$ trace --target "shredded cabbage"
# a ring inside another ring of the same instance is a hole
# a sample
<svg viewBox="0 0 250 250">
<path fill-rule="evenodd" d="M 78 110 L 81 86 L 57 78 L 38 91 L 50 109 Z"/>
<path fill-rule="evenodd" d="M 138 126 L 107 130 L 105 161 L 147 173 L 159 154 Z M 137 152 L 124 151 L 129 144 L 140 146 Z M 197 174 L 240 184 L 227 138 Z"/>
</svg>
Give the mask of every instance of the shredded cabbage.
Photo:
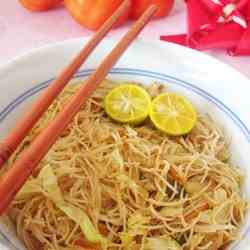
<svg viewBox="0 0 250 250">
<path fill-rule="evenodd" d="M 38 178 L 38 182 L 41 182 L 43 190 L 45 191 L 47 195 L 55 204 L 58 208 L 62 211 L 72 220 L 77 224 L 79 224 L 81 229 L 87 240 L 91 242 L 99 242 L 103 240 L 103 237 L 98 233 L 93 224 L 86 213 L 81 209 L 70 204 L 67 204 L 64 199 L 59 186 L 58 185 L 58 180 L 51 166 L 50 165 L 46 165 L 40 172 Z"/>
<path fill-rule="evenodd" d="M 91 242 L 99 242 L 103 240 L 103 237 L 98 233 L 93 224 L 87 215 L 83 210 L 76 207 L 74 207 L 71 205 L 59 205 L 58 207 L 71 219 L 76 223 L 78 223 L 80 226 L 82 231 L 87 239 L 88 240 Z"/>
<path fill-rule="evenodd" d="M 181 246 L 173 239 L 169 237 L 165 237 L 167 238 L 148 238 L 147 241 L 146 250 L 182 250 Z"/>
</svg>

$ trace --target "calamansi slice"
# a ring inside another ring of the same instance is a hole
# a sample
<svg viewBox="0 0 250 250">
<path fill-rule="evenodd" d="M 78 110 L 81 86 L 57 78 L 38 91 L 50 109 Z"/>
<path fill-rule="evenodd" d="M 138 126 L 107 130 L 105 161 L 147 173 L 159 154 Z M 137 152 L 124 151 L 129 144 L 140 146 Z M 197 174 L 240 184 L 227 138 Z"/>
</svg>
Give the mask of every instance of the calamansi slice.
<svg viewBox="0 0 250 250">
<path fill-rule="evenodd" d="M 178 95 L 174 93 L 163 93 L 157 96 L 152 102 L 150 112 L 150 117 L 154 125 L 159 129 L 167 134 L 176 136 L 179 135 L 183 135 L 191 131 L 195 125 L 197 120 L 197 114 L 195 109 L 189 100 L 184 97 Z"/>
<path fill-rule="evenodd" d="M 106 96 L 104 100 L 104 107 L 107 114 L 113 119 L 119 122 L 126 123 L 137 124 L 145 120 L 149 114 L 151 100 L 150 96 L 146 90 L 136 85 L 132 84 L 123 84 L 116 87 L 109 92 Z"/>
</svg>

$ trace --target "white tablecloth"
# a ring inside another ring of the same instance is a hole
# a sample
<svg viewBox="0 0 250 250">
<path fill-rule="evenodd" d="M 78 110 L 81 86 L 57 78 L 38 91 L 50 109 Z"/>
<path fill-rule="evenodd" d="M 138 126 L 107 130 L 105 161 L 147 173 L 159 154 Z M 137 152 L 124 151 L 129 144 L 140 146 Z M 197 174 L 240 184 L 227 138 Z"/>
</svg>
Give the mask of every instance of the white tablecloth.
<svg viewBox="0 0 250 250">
<path fill-rule="evenodd" d="M 2 1 L 0 11 L 0 65 L 17 56 L 34 48 L 40 47 L 46 44 L 73 38 L 90 35 L 93 34 L 79 25 L 70 17 L 64 8 L 40 13 L 31 13 L 21 7 L 17 0 L 13 0 L 9 1 Z M 183 0 L 177 0 L 174 9 L 169 17 L 152 22 L 147 27 L 140 36 L 152 39 L 159 39 L 159 36 L 163 34 L 175 34 L 185 32 L 186 28 L 185 19 L 185 6 Z M 250 57 L 231 57 L 227 55 L 225 51 L 208 51 L 207 53 L 232 66 L 250 78 Z M 129 24 L 122 27 L 111 32 L 109 36 L 117 38 L 121 36 L 128 28 Z"/>
</svg>

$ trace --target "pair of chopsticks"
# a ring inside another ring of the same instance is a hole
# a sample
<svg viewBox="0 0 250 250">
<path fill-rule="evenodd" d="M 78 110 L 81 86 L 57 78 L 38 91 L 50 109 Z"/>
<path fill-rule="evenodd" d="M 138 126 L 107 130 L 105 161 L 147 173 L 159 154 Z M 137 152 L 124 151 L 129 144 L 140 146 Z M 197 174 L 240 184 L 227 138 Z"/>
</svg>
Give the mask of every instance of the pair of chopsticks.
<svg viewBox="0 0 250 250">
<path fill-rule="evenodd" d="M 0 169 L 6 161 L 15 150 L 33 126 L 47 109 L 57 96 L 63 89 L 72 77 L 73 76 L 95 48 L 101 41 L 110 30 L 117 19 L 129 8 L 130 3 L 128 0 L 123 2 L 123 3 L 113 15 L 100 29 L 81 51 L 74 60 L 70 63 L 66 69 L 62 71 L 56 79 L 50 85 L 47 89 L 33 105 L 29 111 L 22 120 L 18 122 L 16 127 L 7 137 L 0 145 Z"/>
<path fill-rule="evenodd" d="M 69 103 L 46 128 L 40 134 L 32 143 L 20 156 L 6 173 L 0 178 L 0 215 L 4 213 L 15 196 L 35 169 L 38 164 L 75 116 L 82 106 L 105 78 L 110 70 L 123 54 L 149 21 L 158 8 L 152 4 L 141 17 L 124 36 L 111 52 L 103 61 L 96 70 L 86 81 L 83 85 L 73 97 Z M 117 19 L 130 7 L 130 0 L 125 0 L 122 4 L 109 20 L 105 23 L 78 55 L 70 64 L 52 83 L 40 97 L 21 121 L 19 121 L 17 126 L 0 145 L 0 166 L 2 166 L 16 149 L 21 142 L 30 130 L 66 85 L 90 54 L 113 26 Z"/>
</svg>

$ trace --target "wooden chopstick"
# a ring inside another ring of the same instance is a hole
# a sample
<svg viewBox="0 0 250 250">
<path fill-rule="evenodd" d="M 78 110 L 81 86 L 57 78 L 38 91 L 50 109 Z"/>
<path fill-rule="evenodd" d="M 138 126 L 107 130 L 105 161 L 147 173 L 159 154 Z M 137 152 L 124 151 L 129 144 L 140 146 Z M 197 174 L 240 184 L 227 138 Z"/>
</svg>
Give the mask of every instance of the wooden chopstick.
<svg viewBox="0 0 250 250">
<path fill-rule="evenodd" d="M 58 76 L 43 93 L 33 105 L 25 116 L 19 121 L 18 121 L 16 126 L 13 130 L 0 144 L 0 169 L 6 161 L 16 149 L 21 142 L 27 134 L 43 114 L 48 108 L 53 101 L 63 89 L 72 77 L 86 60 L 90 54 L 111 29 L 119 17 L 129 8 L 130 4 L 130 0 L 125 0 L 117 10 L 104 24 L 100 29 L 93 37 L 73 60 Z"/>
<path fill-rule="evenodd" d="M 146 11 L 121 40 L 99 66 L 93 74 L 87 79 L 85 84 L 80 89 L 73 97 L 69 103 L 56 117 L 48 126 L 45 130 L 43 130 L 28 148 L 27 150 L 23 152 L 6 174 L 0 180 L 0 215 L 4 213 L 16 194 L 21 188 L 32 173 L 40 161 L 46 154 L 57 139 L 72 120 L 81 107 L 104 79 L 110 70 L 115 64 L 133 41 L 149 21 L 157 9 L 156 5 L 151 5 Z"/>
</svg>

